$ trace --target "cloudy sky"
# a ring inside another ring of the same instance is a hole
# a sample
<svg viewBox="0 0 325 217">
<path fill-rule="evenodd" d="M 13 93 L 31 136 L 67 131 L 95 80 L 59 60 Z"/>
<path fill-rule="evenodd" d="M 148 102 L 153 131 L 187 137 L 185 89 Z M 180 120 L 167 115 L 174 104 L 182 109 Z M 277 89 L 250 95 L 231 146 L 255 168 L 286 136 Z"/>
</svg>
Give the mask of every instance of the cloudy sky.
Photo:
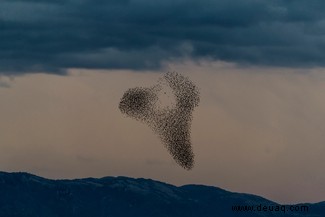
<svg viewBox="0 0 325 217">
<path fill-rule="evenodd" d="M 190 183 L 213 185 L 233 191 L 257 194 L 281 203 L 316 202 L 325 200 L 325 174 L 322 169 L 325 162 L 325 43 L 325 2 L 321 0 L 304 1 L 300 0 L 201 0 L 168 0 L 162 1 L 134 0 L 2 0 L 0 7 L 0 171 L 25 171 L 50 178 L 69 178 L 113 176 L 126 176 L 151 178 L 179 185 Z M 128 88 L 140 86 L 153 86 L 166 71 L 176 71 L 187 76 L 200 88 L 201 100 L 193 115 L 192 139 L 196 162 L 192 171 L 185 171 L 175 163 L 157 137 L 147 126 L 122 115 L 118 109 L 119 100 Z"/>
</svg>

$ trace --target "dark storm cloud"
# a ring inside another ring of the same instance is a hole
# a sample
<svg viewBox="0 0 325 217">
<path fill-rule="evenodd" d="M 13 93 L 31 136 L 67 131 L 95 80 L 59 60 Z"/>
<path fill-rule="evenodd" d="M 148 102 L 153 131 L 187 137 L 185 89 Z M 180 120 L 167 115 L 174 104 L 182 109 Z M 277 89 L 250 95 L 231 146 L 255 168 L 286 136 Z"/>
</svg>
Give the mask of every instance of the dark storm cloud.
<svg viewBox="0 0 325 217">
<path fill-rule="evenodd" d="M 205 0 L 201 1 L 187 0 L 169 0 L 152 2 L 147 0 L 70 0 L 64 1 L 32 0 L 24 1 L 14 0 L 0 2 L 0 73 L 5 74 L 43 71 L 57 73 L 64 73 L 65 68 L 120 68 L 139 69 L 158 68 L 162 62 L 186 56 L 196 59 L 203 58 L 209 58 L 246 64 L 285 66 L 324 66 L 325 60 L 325 16 L 323 12 L 325 8 L 325 2 L 321 0 L 311 0 L 307 2 L 300 0 L 244 0 Z"/>
</svg>

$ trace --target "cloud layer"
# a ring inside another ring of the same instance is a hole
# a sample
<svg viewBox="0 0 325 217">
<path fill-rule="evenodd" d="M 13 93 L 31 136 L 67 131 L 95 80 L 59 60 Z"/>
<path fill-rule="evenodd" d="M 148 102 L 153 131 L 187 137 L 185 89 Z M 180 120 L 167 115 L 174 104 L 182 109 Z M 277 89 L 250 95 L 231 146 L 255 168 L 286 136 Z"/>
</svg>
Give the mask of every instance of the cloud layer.
<svg viewBox="0 0 325 217">
<path fill-rule="evenodd" d="M 154 2 L 146 0 L 112 0 L 108 1 L 98 0 L 73 0 L 61 1 L 33 0 L 26 1 L 12 0 L 6 0 L 1 2 L 0 15 L 0 74 L 13 74 L 39 71 L 43 72 L 64 73 L 66 68 L 139 69 L 150 69 L 159 68 L 164 61 L 169 61 L 185 57 L 196 59 L 206 58 L 246 64 L 278 66 L 324 66 L 325 61 L 325 44 L 323 36 L 325 32 L 325 21 L 324 16 L 325 2 L 320 0 L 312 0 L 308 2 L 300 0 L 292 1 L 278 0 L 274 1 L 262 0 L 258 1 L 252 0 L 241 1 L 237 0 L 222 0 L 218 1 L 206 0 L 201 1 L 187 0 L 170 0 Z"/>
</svg>

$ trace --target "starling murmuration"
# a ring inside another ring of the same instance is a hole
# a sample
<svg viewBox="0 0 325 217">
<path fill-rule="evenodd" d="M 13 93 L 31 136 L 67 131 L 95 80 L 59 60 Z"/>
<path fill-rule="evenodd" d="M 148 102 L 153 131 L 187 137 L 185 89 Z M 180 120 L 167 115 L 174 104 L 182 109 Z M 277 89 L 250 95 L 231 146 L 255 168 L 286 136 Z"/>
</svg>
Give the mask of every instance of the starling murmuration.
<svg viewBox="0 0 325 217">
<path fill-rule="evenodd" d="M 193 109 L 199 105 L 199 91 L 195 84 L 186 77 L 175 72 L 168 72 L 162 78 L 158 80 L 158 84 L 151 87 L 141 87 L 131 88 L 126 91 L 122 97 L 119 106 L 120 111 L 124 114 L 139 121 L 146 123 L 158 136 L 176 162 L 185 169 L 189 170 L 193 168 L 194 164 L 194 155 L 191 143 L 190 134 Z M 170 88 L 175 99 L 175 102 L 170 106 L 164 106 L 160 103 L 158 95 L 162 91 L 164 83 Z"/>
</svg>

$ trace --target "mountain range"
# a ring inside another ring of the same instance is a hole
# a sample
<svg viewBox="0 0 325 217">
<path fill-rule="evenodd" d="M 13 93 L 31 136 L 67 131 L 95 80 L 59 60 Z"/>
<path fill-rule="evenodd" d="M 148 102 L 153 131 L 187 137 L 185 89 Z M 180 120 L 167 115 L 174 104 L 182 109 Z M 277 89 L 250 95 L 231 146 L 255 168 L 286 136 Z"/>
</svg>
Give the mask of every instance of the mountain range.
<svg viewBox="0 0 325 217">
<path fill-rule="evenodd" d="M 325 202 L 310 204 L 282 205 L 256 195 L 231 192 L 216 187 L 200 185 L 185 185 L 179 187 L 150 179 L 121 177 L 88 178 L 69 180 L 53 180 L 44 178 L 27 173 L 20 172 L 14 173 L 0 172 L 0 217 L 186 217 L 234 217 L 238 216 L 261 217 L 280 217 L 284 216 L 301 217 L 325 217 Z"/>
</svg>

